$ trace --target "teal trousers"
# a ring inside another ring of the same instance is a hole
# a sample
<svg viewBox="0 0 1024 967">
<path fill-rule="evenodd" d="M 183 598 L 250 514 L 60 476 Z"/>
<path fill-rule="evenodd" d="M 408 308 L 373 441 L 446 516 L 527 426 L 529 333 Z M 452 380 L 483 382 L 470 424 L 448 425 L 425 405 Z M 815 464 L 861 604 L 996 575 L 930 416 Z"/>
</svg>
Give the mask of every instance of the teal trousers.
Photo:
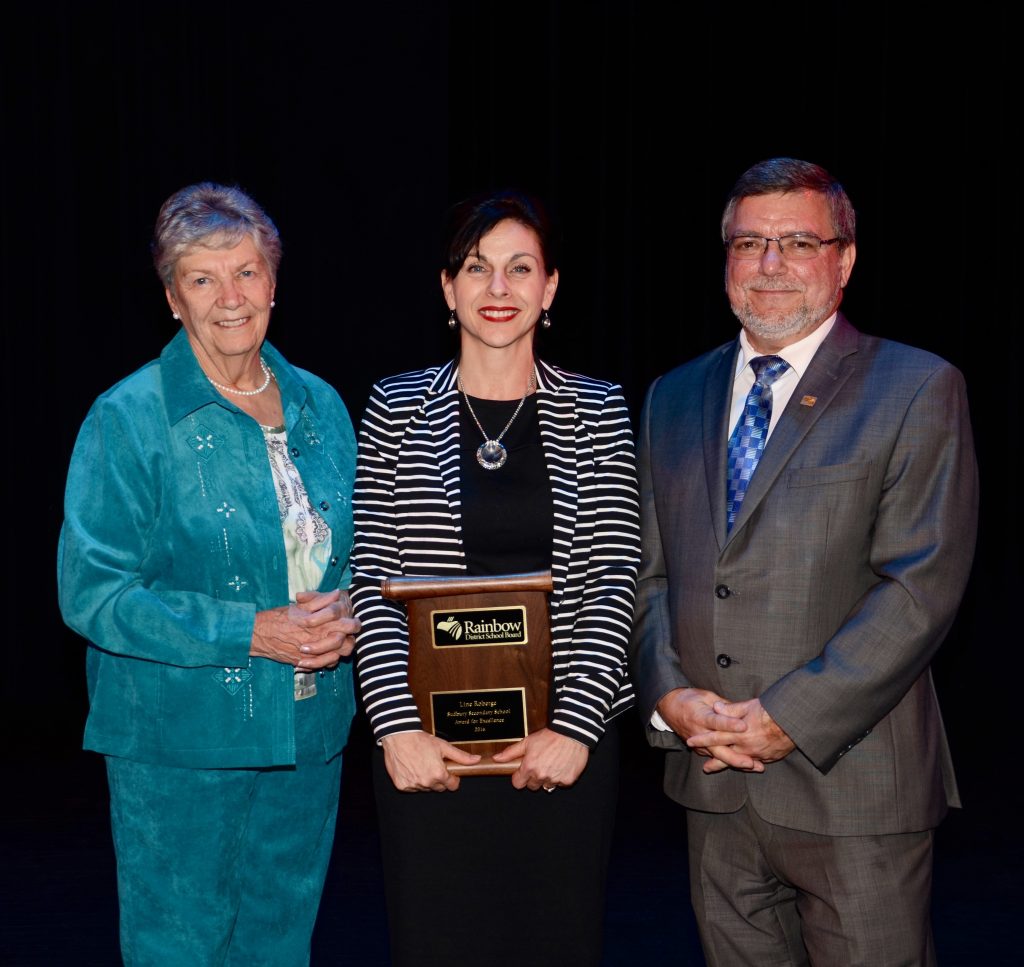
<svg viewBox="0 0 1024 967">
<path fill-rule="evenodd" d="M 107 766 L 120 907 L 120 933 L 123 961 L 128 966 L 201 967 L 228 965 L 308 965 L 312 933 L 332 848 L 340 787 L 341 755 L 324 763 L 314 697 L 296 703 L 297 766 L 260 769 L 183 769 L 107 756 Z"/>
</svg>

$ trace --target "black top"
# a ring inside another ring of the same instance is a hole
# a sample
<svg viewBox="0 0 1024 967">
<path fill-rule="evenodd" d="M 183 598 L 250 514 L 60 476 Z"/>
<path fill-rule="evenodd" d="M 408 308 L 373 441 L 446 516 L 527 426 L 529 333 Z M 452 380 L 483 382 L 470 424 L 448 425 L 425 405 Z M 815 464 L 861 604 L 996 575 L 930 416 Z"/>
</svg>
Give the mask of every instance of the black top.
<svg viewBox="0 0 1024 967">
<path fill-rule="evenodd" d="M 500 442 L 508 451 L 507 461 L 500 469 L 487 470 L 478 463 L 476 452 L 485 440 L 460 396 L 461 482 L 463 542 L 468 575 L 497 575 L 547 570 L 551 569 L 554 516 L 551 488 L 543 452 L 535 395 L 530 395 Z M 499 434 L 514 412 L 520 401 L 493 401 L 469 397 L 473 409 L 491 439 Z"/>
</svg>

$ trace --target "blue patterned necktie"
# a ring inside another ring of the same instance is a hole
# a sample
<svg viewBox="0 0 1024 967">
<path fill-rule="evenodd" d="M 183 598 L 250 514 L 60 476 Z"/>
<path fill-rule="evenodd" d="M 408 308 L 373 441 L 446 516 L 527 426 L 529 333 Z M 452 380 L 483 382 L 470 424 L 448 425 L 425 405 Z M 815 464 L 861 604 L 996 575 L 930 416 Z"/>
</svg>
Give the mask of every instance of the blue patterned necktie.
<svg viewBox="0 0 1024 967">
<path fill-rule="evenodd" d="M 755 375 L 755 381 L 746 399 L 743 410 L 729 440 L 729 452 L 727 474 L 727 532 L 731 530 L 764 447 L 770 423 L 772 408 L 772 393 L 771 384 L 789 368 L 789 364 L 781 356 L 758 356 L 749 361 Z"/>
</svg>

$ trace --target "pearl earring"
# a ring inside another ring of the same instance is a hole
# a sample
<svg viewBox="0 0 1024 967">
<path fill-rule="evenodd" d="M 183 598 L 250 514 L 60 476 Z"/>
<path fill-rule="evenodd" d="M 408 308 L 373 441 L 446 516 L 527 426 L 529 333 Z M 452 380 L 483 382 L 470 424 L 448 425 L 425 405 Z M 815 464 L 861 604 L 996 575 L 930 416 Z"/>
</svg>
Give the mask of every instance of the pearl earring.
<svg viewBox="0 0 1024 967">
<path fill-rule="evenodd" d="M 550 329 L 552 324 L 548 311 L 544 310 L 542 318 L 541 323 L 542 328 L 546 329 Z"/>
<path fill-rule="evenodd" d="M 451 330 L 454 330 L 458 328 L 459 323 L 456 317 L 455 311 L 451 309 L 448 321 L 448 325 Z"/>
</svg>

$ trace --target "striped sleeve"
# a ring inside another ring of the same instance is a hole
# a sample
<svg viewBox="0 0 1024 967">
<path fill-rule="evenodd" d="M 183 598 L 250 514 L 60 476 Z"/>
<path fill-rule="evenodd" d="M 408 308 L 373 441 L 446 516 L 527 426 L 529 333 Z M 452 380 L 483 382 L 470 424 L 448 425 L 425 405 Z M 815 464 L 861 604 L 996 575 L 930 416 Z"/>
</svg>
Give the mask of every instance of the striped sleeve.
<svg viewBox="0 0 1024 967">
<path fill-rule="evenodd" d="M 363 703 L 377 740 L 390 733 L 420 729 L 422 724 L 408 684 L 408 633 L 405 609 L 401 603 L 385 599 L 380 592 L 381 578 L 403 573 L 399 531 L 400 514 L 396 501 L 396 477 L 399 457 L 407 461 L 405 437 L 413 414 L 419 409 L 432 371 L 395 377 L 374 386 L 359 431 L 357 469 L 353 500 L 355 539 L 352 561 L 353 581 L 350 592 L 354 610 L 362 625 L 357 644 L 356 667 Z"/>
<path fill-rule="evenodd" d="M 606 721 L 633 705 L 633 690 L 627 674 L 627 646 L 631 625 L 640 552 L 639 499 L 633 439 L 629 413 L 619 387 L 577 376 L 566 376 L 575 391 L 576 452 L 572 454 L 557 452 L 550 461 L 556 509 L 554 567 L 564 567 L 564 587 L 552 615 L 555 679 L 559 684 L 551 728 L 593 747 L 604 732 Z M 560 513 L 560 503 L 569 492 L 570 460 L 577 468 L 575 526 Z"/>
</svg>

